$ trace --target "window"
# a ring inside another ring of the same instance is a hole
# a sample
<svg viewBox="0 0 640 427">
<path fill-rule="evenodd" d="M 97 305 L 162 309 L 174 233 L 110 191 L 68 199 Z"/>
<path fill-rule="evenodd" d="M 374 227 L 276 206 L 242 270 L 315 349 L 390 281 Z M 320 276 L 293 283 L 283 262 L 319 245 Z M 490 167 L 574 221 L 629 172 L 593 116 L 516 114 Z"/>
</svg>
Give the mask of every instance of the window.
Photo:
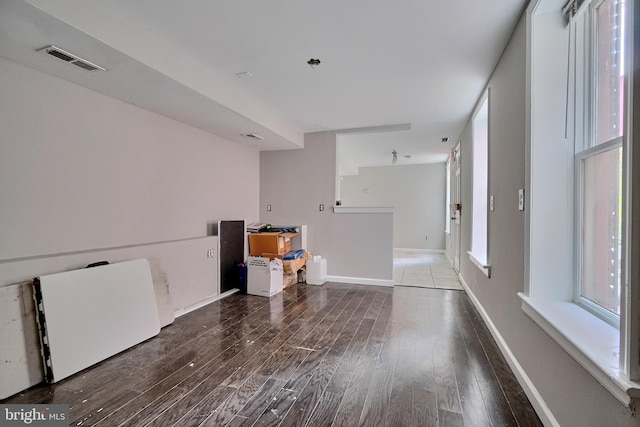
<svg viewBox="0 0 640 427">
<path fill-rule="evenodd" d="M 451 193 L 451 179 L 450 175 L 451 161 L 451 155 L 447 161 L 445 167 L 445 213 L 444 211 L 445 217 L 445 233 L 450 234 L 451 211 L 450 213 Z"/>
<path fill-rule="evenodd" d="M 624 0 L 601 0 L 591 4 L 588 14 L 581 17 L 589 35 L 585 53 L 577 55 L 576 67 L 584 69 L 575 86 L 589 92 L 586 115 L 575 125 L 582 128 L 576 134 L 576 186 L 578 219 L 576 232 L 578 253 L 577 266 L 576 301 L 613 325 L 619 325 L 621 296 L 622 216 L 623 127 L 624 101 L 623 97 L 624 77 Z"/>
<path fill-rule="evenodd" d="M 632 29 L 632 16 L 626 12 L 635 5 L 627 0 L 571 0 L 563 10 L 566 25 L 558 18 L 557 3 L 546 0 L 534 0 L 529 8 L 528 79 L 527 88 L 528 96 L 527 173 L 528 209 L 525 213 L 527 244 L 525 258 L 525 292 L 521 293 L 523 310 L 565 350 L 621 402 L 633 406 L 632 398 L 640 391 L 640 350 L 637 344 L 639 305 L 627 302 L 627 296 L 637 294 L 640 284 L 629 279 L 630 265 L 626 260 L 637 259 L 629 228 L 631 207 L 627 193 L 631 163 L 628 157 L 631 140 L 624 127 L 632 124 L 629 94 L 633 85 L 627 83 L 629 63 L 624 57 L 632 52 L 626 41 Z"/>
<path fill-rule="evenodd" d="M 473 158 L 472 219 L 472 230 L 470 258 L 485 274 L 489 275 L 488 256 L 488 156 L 489 130 L 489 113 L 488 109 L 489 95 L 487 91 L 482 98 L 472 120 Z"/>
<path fill-rule="evenodd" d="M 581 248 L 579 262 L 579 280 L 576 294 L 579 302 L 597 314 L 616 324 L 620 314 L 622 205 L 622 147 L 618 146 L 584 157 L 579 154 L 577 159 L 580 163 L 578 183 L 581 194 L 581 216 L 579 248 Z"/>
</svg>

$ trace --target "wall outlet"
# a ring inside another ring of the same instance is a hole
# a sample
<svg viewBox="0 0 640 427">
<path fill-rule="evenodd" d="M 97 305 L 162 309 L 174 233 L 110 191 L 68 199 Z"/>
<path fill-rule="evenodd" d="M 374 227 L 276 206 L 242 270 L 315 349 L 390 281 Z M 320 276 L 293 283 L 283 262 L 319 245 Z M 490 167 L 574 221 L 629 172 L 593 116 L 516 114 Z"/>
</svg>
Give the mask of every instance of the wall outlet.
<svg viewBox="0 0 640 427">
<path fill-rule="evenodd" d="M 271 212 L 272 209 L 271 204 L 267 204 L 266 208 L 268 212 Z"/>
<path fill-rule="evenodd" d="M 214 250 L 215 249 L 211 248 L 209 250 L 208 248 L 207 254 L 207 258 L 214 258 Z"/>
<path fill-rule="evenodd" d="M 320 212 L 324 211 L 324 204 L 319 204 L 319 211 L 322 211 Z"/>
<path fill-rule="evenodd" d="M 489 201 L 490 210 L 492 213 L 495 209 L 494 201 L 494 197 L 495 196 L 491 195 Z"/>
</svg>

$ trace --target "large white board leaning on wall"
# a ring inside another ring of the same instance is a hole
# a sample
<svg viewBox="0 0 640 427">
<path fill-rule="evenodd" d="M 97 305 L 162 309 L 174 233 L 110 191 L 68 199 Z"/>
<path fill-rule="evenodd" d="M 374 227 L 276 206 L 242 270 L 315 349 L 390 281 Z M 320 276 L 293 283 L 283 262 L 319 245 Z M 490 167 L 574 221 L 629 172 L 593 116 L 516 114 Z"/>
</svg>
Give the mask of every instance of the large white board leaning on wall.
<svg viewBox="0 0 640 427">
<path fill-rule="evenodd" d="M 43 354 L 47 381 L 56 382 L 158 334 L 161 329 L 149 262 L 145 259 L 130 261 L 55 274 L 40 276 L 36 282 L 34 292 L 36 300 L 40 332 L 43 344 Z"/>
</svg>

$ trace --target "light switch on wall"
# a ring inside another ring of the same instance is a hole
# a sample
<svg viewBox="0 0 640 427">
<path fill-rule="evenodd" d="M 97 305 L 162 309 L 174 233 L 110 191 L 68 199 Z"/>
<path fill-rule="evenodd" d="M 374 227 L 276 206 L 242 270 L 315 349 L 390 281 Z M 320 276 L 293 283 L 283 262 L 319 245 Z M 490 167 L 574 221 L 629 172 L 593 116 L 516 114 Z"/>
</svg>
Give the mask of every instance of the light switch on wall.
<svg viewBox="0 0 640 427">
<path fill-rule="evenodd" d="M 524 189 L 519 189 L 518 192 L 519 196 L 518 201 L 518 208 L 520 211 L 524 211 L 524 202 L 525 204 L 524 195 Z"/>
</svg>

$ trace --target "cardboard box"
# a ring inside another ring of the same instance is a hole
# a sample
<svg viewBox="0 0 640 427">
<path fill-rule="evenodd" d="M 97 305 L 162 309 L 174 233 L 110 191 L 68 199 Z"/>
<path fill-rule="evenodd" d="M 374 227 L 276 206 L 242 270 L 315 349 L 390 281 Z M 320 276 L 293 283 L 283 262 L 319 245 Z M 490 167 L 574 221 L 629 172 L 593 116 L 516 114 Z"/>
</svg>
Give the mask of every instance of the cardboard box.
<svg viewBox="0 0 640 427">
<path fill-rule="evenodd" d="M 247 263 L 247 294 L 270 297 L 282 291 L 283 287 L 283 271 L 281 263 L 272 263 L 270 258 L 249 256 Z"/>
<path fill-rule="evenodd" d="M 293 232 L 265 232 L 263 233 L 252 233 L 248 235 L 249 239 L 249 254 L 253 256 L 263 256 L 263 254 L 278 254 L 283 255 L 291 250 L 291 238 L 299 234 L 297 233 Z"/>
<path fill-rule="evenodd" d="M 297 283 L 304 283 L 306 280 L 306 275 L 305 268 L 303 267 L 296 272 L 288 272 L 290 273 L 285 272 L 283 275 L 283 290 Z"/>
<path fill-rule="evenodd" d="M 297 273 L 284 273 L 283 276 L 283 282 L 282 286 L 284 290 L 285 289 L 297 283 Z"/>
</svg>

